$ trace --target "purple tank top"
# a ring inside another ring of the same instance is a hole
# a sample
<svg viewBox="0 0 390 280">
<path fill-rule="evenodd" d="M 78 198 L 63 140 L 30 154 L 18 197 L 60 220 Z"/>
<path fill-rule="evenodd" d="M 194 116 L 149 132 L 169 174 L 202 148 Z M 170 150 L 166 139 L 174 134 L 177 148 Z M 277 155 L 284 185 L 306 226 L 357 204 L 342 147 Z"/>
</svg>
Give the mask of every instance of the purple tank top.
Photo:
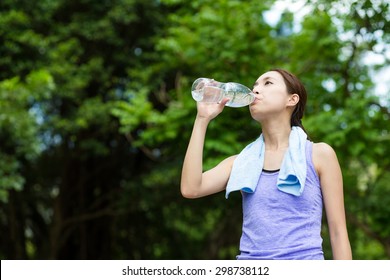
<svg viewBox="0 0 390 280">
<path fill-rule="evenodd" d="M 312 160 L 312 142 L 307 141 L 306 146 L 307 177 L 305 187 L 301 196 L 296 196 L 279 191 L 276 186 L 279 172 L 271 173 L 262 172 L 256 189 L 254 193 L 250 193 L 242 192 L 243 202 L 243 225 L 242 234 L 240 242 L 240 254 L 236 259 L 298 259 L 302 260 L 307 259 L 324 259 L 322 248 L 321 227 L 323 203 L 319 179 L 316 173 Z"/>
</svg>

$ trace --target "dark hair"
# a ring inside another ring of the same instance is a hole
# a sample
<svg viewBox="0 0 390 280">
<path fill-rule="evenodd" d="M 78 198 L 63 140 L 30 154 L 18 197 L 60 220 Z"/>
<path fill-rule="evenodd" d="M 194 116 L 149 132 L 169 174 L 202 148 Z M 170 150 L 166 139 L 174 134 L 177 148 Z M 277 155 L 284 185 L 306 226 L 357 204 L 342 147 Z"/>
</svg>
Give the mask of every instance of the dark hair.
<svg viewBox="0 0 390 280">
<path fill-rule="evenodd" d="M 301 120 L 303 117 L 307 99 L 307 93 L 305 88 L 301 81 L 297 77 L 291 73 L 285 70 L 278 68 L 276 68 L 269 71 L 275 71 L 279 73 L 283 78 L 287 88 L 287 92 L 290 94 L 297 94 L 299 97 L 299 101 L 296 106 L 292 114 L 291 119 L 291 126 L 298 126 L 302 128 L 306 133 L 306 131 L 302 124 Z"/>
</svg>

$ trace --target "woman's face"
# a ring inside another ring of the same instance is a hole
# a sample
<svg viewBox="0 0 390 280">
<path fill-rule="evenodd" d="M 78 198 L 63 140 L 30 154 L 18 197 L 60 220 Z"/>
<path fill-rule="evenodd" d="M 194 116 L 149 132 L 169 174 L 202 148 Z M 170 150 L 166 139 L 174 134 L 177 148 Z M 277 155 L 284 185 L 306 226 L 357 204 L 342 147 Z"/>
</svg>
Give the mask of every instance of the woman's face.
<svg viewBox="0 0 390 280">
<path fill-rule="evenodd" d="M 287 106 L 291 95 L 287 93 L 287 88 L 282 75 L 275 71 L 269 71 L 260 76 L 255 83 L 253 87 L 253 92 L 256 97 L 255 101 L 250 105 L 250 111 L 253 118 L 257 120 L 263 119 L 265 117 L 270 116 L 274 116 L 283 112 L 286 111 Z"/>
</svg>

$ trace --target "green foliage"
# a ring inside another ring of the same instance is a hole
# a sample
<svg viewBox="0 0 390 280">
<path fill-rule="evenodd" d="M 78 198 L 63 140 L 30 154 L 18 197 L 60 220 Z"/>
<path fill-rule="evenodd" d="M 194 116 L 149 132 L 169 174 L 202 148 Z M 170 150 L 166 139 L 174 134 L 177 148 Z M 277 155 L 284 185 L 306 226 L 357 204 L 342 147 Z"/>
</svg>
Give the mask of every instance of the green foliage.
<svg viewBox="0 0 390 280">
<path fill-rule="evenodd" d="M 40 102 L 50 98 L 52 90 L 55 88 L 53 80 L 51 76 L 47 71 L 39 70 L 30 73 L 23 82 L 17 77 L 0 81 L 0 140 L 1 144 L 0 157 L 0 200 L 7 201 L 9 190 L 21 190 L 26 181 L 21 171 L 24 161 L 32 161 L 39 155 L 40 149 L 40 143 L 38 139 L 39 121 L 41 117 L 38 107 Z"/>
<path fill-rule="evenodd" d="M 209 77 L 222 81 L 234 81 L 251 86 L 260 74 L 274 67 L 286 68 L 299 76 L 310 93 L 304 123 L 312 140 L 327 142 L 336 149 L 343 171 L 348 226 L 354 256 L 358 259 L 386 259 L 390 258 L 389 205 L 390 143 L 388 123 L 390 118 L 388 97 L 378 98 L 372 75 L 388 65 L 389 5 L 386 1 L 307 1 L 308 13 L 299 19 L 293 11 L 284 10 L 275 26 L 265 21 L 264 13 L 270 10 L 275 1 L 178 0 L 50 1 L 20 1 L 2 0 L 0 4 L 0 131 L 0 231 L 5 233 L 0 244 L 0 255 L 4 258 L 69 259 L 233 259 L 237 254 L 242 220 L 240 197 L 235 196 L 226 201 L 221 194 L 193 201 L 182 198 L 179 189 L 181 166 L 196 113 L 196 105 L 190 94 L 191 83 L 198 77 Z M 210 124 L 205 145 L 204 158 L 205 168 L 210 168 L 226 157 L 236 153 L 260 134 L 260 127 L 251 119 L 247 108 L 225 108 L 224 113 Z M 324 248 L 326 257 L 331 259 L 331 250 L 324 219 Z M 367 64 L 368 54 L 383 58 L 375 63 Z"/>
<path fill-rule="evenodd" d="M 182 69 L 182 72 L 191 77 L 208 76 L 212 75 L 216 79 L 241 81 L 245 83 L 252 81 L 259 72 L 263 65 L 261 65 L 268 41 L 268 35 L 270 28 L 261 17 L 261 13 L 265 11 L 270 1 L 259 3 L 250 0 L 244 4 L 240 1 L 193 1 L 191 6 L 183 5 L 177 13 L 171 14 L 169 18 L 170 23 L 166 35 L 157 41 L 156 48 L 160 53 L 166 67 Z"/>
</svg>

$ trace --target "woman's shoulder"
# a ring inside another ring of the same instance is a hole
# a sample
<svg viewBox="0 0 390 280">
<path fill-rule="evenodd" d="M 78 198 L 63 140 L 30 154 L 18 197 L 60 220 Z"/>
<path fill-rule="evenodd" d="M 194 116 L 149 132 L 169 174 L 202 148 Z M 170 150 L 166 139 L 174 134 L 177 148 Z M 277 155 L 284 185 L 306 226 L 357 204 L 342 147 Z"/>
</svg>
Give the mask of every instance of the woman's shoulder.
<svg viewBox="0 0 390 280">
<path fill-rule="evenodd" d="M 319 143 L 313 143 L 312 157 L 314 166 L 318 173 L 320 173 L 321 169 L 327 165 L 327 164 L 331 164 L 336 158 L 337 161 L 337 157 L 333 147 L 326 143 L 322 142 L 317 142 Z"/>
<path fill-rule="evenodd" d="M 313 154 L 315 153 L 321 155 L 325 155 L 334 153 L 334 149 L 328 144 L 324 142 L 320 142 L 316 143 L 313 142 Z"/>
</svg>

